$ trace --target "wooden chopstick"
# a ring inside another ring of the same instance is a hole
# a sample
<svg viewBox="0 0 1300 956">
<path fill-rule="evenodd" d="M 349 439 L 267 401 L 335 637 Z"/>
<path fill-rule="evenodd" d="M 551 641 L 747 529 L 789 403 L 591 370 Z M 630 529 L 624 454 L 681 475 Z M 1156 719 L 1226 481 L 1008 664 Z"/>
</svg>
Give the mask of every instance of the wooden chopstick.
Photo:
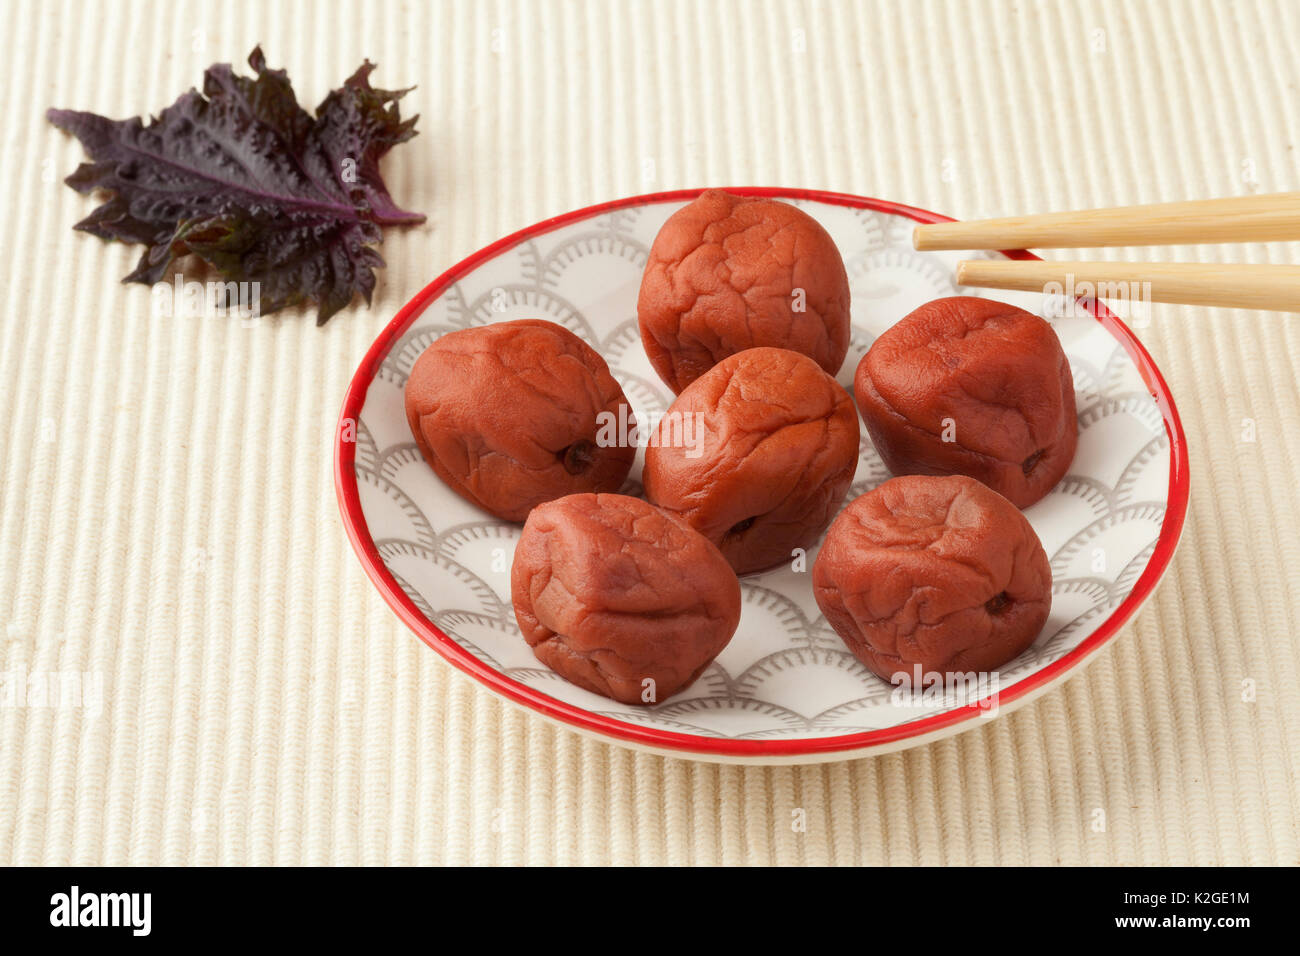
<svg viewBox="0 0 1300 956">
<path fill-rule="evenodd" d="M 1040 292 L 1055 292 L 1073 297 L 1115 299 L 1300 312 L 1300 266 L 1239 264 L 1074 262 L 1007 260 L 966 260 L 959 262 L 955 274 L 958 285 Z"/>
<path fill-rule="evenodd" d="M 919 250 L 1070 248 L 1260 241 L 1300 240 L 1300 191 L 1254 196 L 1119 207 L 1004 218 L 920 225 L 914 229 L 913 246 Z"/>
</svg>

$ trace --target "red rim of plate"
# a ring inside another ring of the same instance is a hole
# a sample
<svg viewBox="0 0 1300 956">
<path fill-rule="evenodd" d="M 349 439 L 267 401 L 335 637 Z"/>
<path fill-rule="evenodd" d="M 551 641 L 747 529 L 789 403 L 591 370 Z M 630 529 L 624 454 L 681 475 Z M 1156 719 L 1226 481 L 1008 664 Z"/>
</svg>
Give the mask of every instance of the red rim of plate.
<svg viewBox="0 0 1300 956">
<path fill-rule="evenodd" d="M 626 198 L 591 206 L 539 222 L 497 241 L 459 262 L 423 288 L 399 311 L 368 350 L 347 390 L 336 433 L 335 466 L 336 488 L 346 532 L 367 573 L 391 608 L 422 640 L 458 668 L 505 697 L 566 724 L 632 744 L 720 757 L 786 757 L 859 751 L 933 733 L 978 718 L 982 711 L 978 702 L 907 723 L 870 731 L 824 737 L 762 740 L 721 738 L 662 730 L 596 714 L 546 695 L 501 673 L 479 660 L 426 618 L 396 582 L 379 555 L 362 511 L 355 470 L 355 441 L 344 441 L 347 424 L 357 422 L 373 377 L 392 346 L 428 306 L 452 284 L 484 262 L 529 239 L 590 217 L 628 207 L 694 199 L 703 189 L 685 189 Z M 1129 329 L 1100 304 L 1086 303 L 1098 320 L 1126 348 L 1160 410 L 1171 443 L 1168 503 L 1155 551 L 1130 594 L 1093 633 L 1065 656 L 998 692 L 1000 706 L 1032 693 L 1072 669 L 1110 640 L 1151 593 L 1174 554 L 1185 516 L 1189 495 L 1188 456 L 1184 432 L 1170 392 L 1154 361 Z M 727 189 L 740 195 L 809 200 L 903 216 L 921 223 L 954 221 L 949 217 L 890 201 L 811 189 L 748 187 Z M 1040 258 L 1023 249 L 1002 253 L 1021 260 Z"/>
</svg>

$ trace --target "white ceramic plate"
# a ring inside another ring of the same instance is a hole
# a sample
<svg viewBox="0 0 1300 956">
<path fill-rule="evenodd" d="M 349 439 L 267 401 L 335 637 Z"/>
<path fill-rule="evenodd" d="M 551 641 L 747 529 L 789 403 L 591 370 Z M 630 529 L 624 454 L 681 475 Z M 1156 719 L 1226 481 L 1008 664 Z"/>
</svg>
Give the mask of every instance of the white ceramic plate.
<svg viewBox="0 0 1300 956">
<path fill-rule="evenodd" d="M 399 616 L 430 646 L 497 693 L 580 730 L 633 746 L 702 759 L 762 763 L 811 762 L 895 750 L 956 732 L 1027 701 L 1064 678 L 1111 638 L 1150 593 L 1174 552 L 1185 513 L 1188 489 L 1186 445 L 1172 399 L 1154 363 L 1126 327 L 1103 309 L 1072 317 L 1042 294 L 992 293 L 1052 320 L 1073 369 L 1080 429 L 1078 453 L 1065 480 L 1026 512 L 1051 558 L 1054 579 L 1052 616 L 1032 647 L 970 693 L 904 695 L 860 666 L 822 618 L 813 598 L 809 573 L 783 569 L 744 578 L 741 626 L 726 649 L 691 688 L 651 708 L 622 705 L 569 684 L 538 662 L 518 631 L 510 601 L 509 568 L 520 528 L 480 511 L 445 487 L 420 457 L 404 416 L 403 389 L 414 360 L 434 339 L 453 329 L 518 318 L 546 318 L 564 325 L 602 352 L 632 404 L 638 422 L 654 422 L 673 397 L 653 371 L 640 345 L 635 304 L 649 246 L 666 218 L 700 192 L 692 190 L 622 200 L 551 219 L 507 237 L 448 270 L 402 309 L 371 348 L 345 397 L 336 452 L 336 479 L 345 525 L 370 577 Z M 926 300 L 959 293 L 952 271 L 957 260 L 987 253 L 920 253 L 910 247 L 912 227 L 945 217 L 884 201 L 804 190 L 738 189 L 795 202 L 831 232 L 846 262 L 852 290 L 853 341 L 838 378 L 851 391 L 855 366 L 876 335 Z M 889 477 L 864 431 L 858 471 L 846 503 Z M 623 491 L 638 495 L 642 453 Z"/>
</svg>

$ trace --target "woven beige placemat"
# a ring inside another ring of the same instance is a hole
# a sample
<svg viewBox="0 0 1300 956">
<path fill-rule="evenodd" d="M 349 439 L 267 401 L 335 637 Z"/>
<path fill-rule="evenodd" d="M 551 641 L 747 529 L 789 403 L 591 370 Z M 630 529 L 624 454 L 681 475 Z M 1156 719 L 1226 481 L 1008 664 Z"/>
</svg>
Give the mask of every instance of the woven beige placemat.
<svg viewBox="0 0 1300 956">
<path fill-rule="evenodd" d="M 344 388 L 368 344 L 403 301 L 444 268 L 501 235 L 556 213 L 624 195 L 696 185 L 801 185 L 896 199 L 963 217 L 1300 189 L 1300 4 L 1175 2 L 621 3 L 366 3 L 3 2 L 10 39 L 0 91 L 0 174 L 6 205 L 0 239 L 0 375 L 8 405 L 0 423 L 0 672 L 97 674 L 104 684 L 99 707 L 0 706 L 0 863 L 1300 863 L 1299 803 L 1300 324 L 1286 315 L 1158 306 L 1143 336 L 1178 398 L 1191 446 L 1193 496 L 1180 552 L 1157 596 L 1087 671 L 1025 709 L 952 739 L 888 757 L 806 768 L 729 768 L 646 756 L 587 740 L 512 708 L 457 673 L 407 632 L 368 584 L 343 535 L 331 481 L 331 439 Z M 118 284 L 139 253 L 70 230 L 93 206 L 58 182 L 82 159 L 79 146 L 43 122 L 48 105 L 126 116 L 161 109 L 216 60 L 241 61 L 258 41 L 311 105 L 369 56 L 379 86 L 419 85 L 405 103 L 422 114 L 419 137 L 393 154 L 385 171 L 398 202 L 430 214 L 427 226 L 389 233 L 375 307 L 350 309 L 319 331 L 304 313 L 254 323 L 152 318 L 147 289 Z M 1296 246 L 1158 250 L 1165 257 L 1300 262 Z"/>
</svg>

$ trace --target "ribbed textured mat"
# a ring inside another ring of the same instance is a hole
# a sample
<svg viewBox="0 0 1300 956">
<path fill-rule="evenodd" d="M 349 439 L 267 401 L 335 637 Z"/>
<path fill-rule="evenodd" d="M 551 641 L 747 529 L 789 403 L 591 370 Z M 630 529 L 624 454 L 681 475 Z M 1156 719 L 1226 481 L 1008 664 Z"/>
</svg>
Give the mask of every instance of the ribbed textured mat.
<svg viewBox="0 0 1300 956">
<path fill-rule="evenodd" d="M 9 400 L 0 421 L 0 673 L 90 672 L 103 678 L 103 707 L 0 706 L 0 863 L 1300 863 L 1300 461 L 1300 323 L 1281 315 L 1159 306 L 1143 336 L 1178 397 L 1191 444 L 1193 496 L 1182 548 L 1157 596 L 1087 671 L 1028 707 L 956 738 L 889 757 L 801 769 L 722 767 L 649 757 L 586 740 L 511 708 L 453 670 L 406 631 L 366 582 L 340 527 L 331 479 L 331 440 L 344 389 L 369 342 L 405 300 L 442 269 L 501 235 L 551 215 L 622 195 L 700 185 L 798 185 L 892 198 L 963 217 L 1300 189 L 1300 4 L 1175 2 L 630 3 L 361 3 L 7 2 L 2 7 L 10 38 L 0 95 L 0 175 L 7 203 L 0 238 L 0 374 Z M 257 41 L 312 105 L 369 56 L 378 86 L 420 86 L 404 103 L 421 113 L 421 135 L 385 166 L 397 202 L 430 214 L 427 226 L 389 233 L 375 307 L 344 312 L 321 331 L 305 313 L 253 323 L 151 318 L 148 290 L 118 284 L 139 253 L 70 230 L 93 206 L 59 182 L 81 159 L 80 146 L 43 122 L 47 105 L 125 116 L 161 109 L 216 60 L 241 61 Z M 1102 252 L 1106 256 L 1300 261 L 1300 247 Z"/>
</svg>

